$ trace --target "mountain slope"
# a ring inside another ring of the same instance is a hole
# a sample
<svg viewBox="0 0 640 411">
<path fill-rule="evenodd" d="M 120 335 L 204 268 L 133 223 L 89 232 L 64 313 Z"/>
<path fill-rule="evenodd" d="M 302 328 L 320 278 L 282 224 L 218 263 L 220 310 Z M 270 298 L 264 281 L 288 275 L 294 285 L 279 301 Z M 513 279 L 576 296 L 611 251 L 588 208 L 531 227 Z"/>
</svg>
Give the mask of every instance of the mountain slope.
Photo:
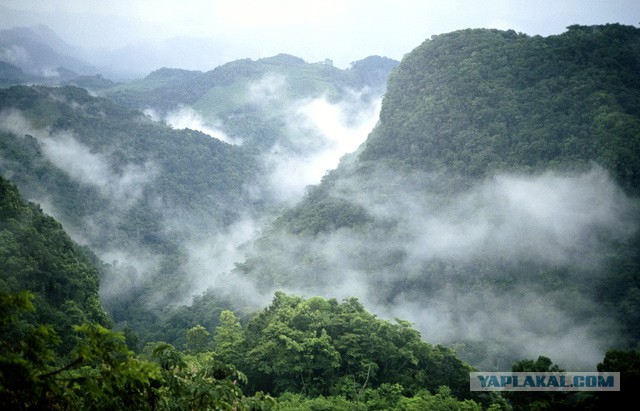
<svg viewBox="0 0 640 411">
<path fill-rule="evenodd" d="M 193 130 L 174 130 L 143 115 L 100 98 L 91 97 L 86 90 L 73 87 L 54 88 L 17 86 L 0 91 L 0 173 L 18 185 L 26 197 L 39 203 L 59 220 L 78 242 L 88 245 L 104 261 L 110 264 L 102 281 L 101 294 L 116 321 L 132 318 L 129 309 L 155 312 L 170 303 L 181 302 L 193 292 L 195 271 L 187 265 L 190 243 L 206 239 L 214 242 L 245 214 L 251 215 L 255 210 L 255 202 L 243 185 L 252 183 L 259 169 L 254 159 L 240 149 Z M 139 320 L 151 325 L 153 315 L 148 313 Z"/>
<path fill-rule="evenodd" d="M 345 152 L 355 149 L 373 126 L 384 81 L 397 61 L 373 56 L 355 64 L 351 70 L 339 70 L 328 64 L 309 64 L 293 56 L 281 55 L 253 62 L 249 59 L 233 62 L 207 73 L 175 69 L 159 69 L 140 81 L 116 85 L 99 76 L 77 77 L 68 83 L 86 85 L 125 105 L 103 98 L 94 98 L 81 88 L 13 87 L 0 92 L 0 172 L 17 184 L 25 194 L 57 217 L 77 240 L 90 246 L 109 265 L 100 292 L 115 321 L 133 323 L 150 332 L 158 332 L 152 321 L 174 304 L 188 302 L 193 294 L 212 286 L 234 288 L 217 277 L 232 268 L 245 252 L 240 246 L 288 201 L 297 201 L 309 180 L 315 182 Z M 208 109 L 216 115 L 211 126 L 201 115 Z M 275 78 L 281 89 L 272 89 L 270 81 Z M 135 109 L 150 109 L 146 115 Z M 330 130 L 321 129 L 328 122 Z"/>
<path fill-rule="evenodd" d="M 325 63 L 308 63 L 297 57 L 284 54 L 275 56 L 254 61 L 249 59 L 239 60 L 225 64 L 205 73 L 180 69 L 162 68 L 153 72 L 143 79 L 120 85 L 104 92 L 104 96 L 125 106 L 140 109 L 152 108 L 163 111 L 174 109 L 181 105 L 197 105 L 204 110 L 220 106 L 231 110 L 238 109 L 229 103 L 234 101 L 234 96 L 226 96 L 216 91 L 246 86 L 249 82 L 260 80 L 265 74 L 274 74 L 290 77 L 293 83 L 288 89 L 288 98 L 315 97 L 324 92 L 328 92 L 335 95 L 341 88 L 361 89 L 365 86 L 378 89 L 384 88 L 389 73 L 397 65 L 396 61 L 384 57 L 372 56 L 354 63 L 350 70 L 342 70 Z M 217 96 L 223 101 L 215 101 Z"/>
<path fill-rule="evenodd" d="M 434 37 L 407 55 L 389 79 L 379 123 L 359 153 L 346 159 L 292 210 L 284 214 L 256 244 L 251 258 L 237 266 L 236 273 L 254 279 L 266 289 L 283 287 L 330 295 L 356 294 L 383 315 L 410 318 L 429 340 L 459 344 L 459 353 L 472 364 L 487 369 L 507 369 L 515 359 L 544 353 L 576 368 L 592 366 L 612 346 L 634 347 L 640 340 L 635 325 L 640 309 L 637 297 L 640 274 L 638 220 L 640 137 L 640 29 L 615 25 L 591 27 L 573 26 L 562 35 L 543 38 L 496 30 L 464 30 Z"/>
<path fill-rule="evenodd" d="M 71 325 L 94 321 L 107 327 L 111 321 L 101 307 L 98 295 L 99 272 L 94 264 L 95 260 L 69 238 L 57 221 L 43 213 L 37 205 L 23 200 L 15 187 L 0 176 L 0 290 L 8 294 L 28 290 L 36 295 L 34 303 L 37 309 L 33 324 L 52 324 L 63 342 L 57 349 L 66 354 L 74 342 L 74 338 L 71 334 Z"/>
<path fill-rule="evenodd" d="M 594 161 L 611 171 L 627 190 L 637 191 L 640 181 L 640 169 L 636 157 L 640 147 L 638 117 L 640 113 L 640 68 L 638 30 L 632 27 L 607 25 L 593 27 L 573 26 L 564 34 L 545 38 L 492 30 L 468 30 L 435 37 L 413 51 L 389 80 L 389 91 L 386 95 L 379 129 L 373 134 L 361 156 L 362 160 L 391 160 L 416 168 L 481 178 L 498 170 L 537 170 L 558 167 L 574 167 Z"/>
<path fill-rule="evenodd" d="M 233 139 L 240 140 L 247 147 L 265 151 L 280 143 L 290 146 L 292 137 L 287 134 L 286 128 L 296 107 L 312 100 L 324 98 L 333 104 L 348 100 L 357 100 L 361 105 L 369 103 L 382 95 L 388 75 L 397 64 L 394 60 L 377 56 L 372 56 L 357 62 L 349 70 L 340 70 L 329 63 L 307 63 L 298 57 L 283 54 L 254 61 L 247 59 L 230 62 L 205 73 L 176 69 L 163 68 L 155 71 L 143 79 L 114 87 L 100 94 L 125 106 L 142 110 L 150 109 L 161 118 L 170 117 L 184 107 L 189 107 L 207 124 L 221 129 Z M 353 92 L 360 93 L 353 98 Z"/>
<path fill-rule="evenodd" d="M 94 74 L 98 71 L 87 63 L 70 55 L 78 52 L 68 45 L 46 26 L 41 25 L 32 28 L 22 27 L 17 27 L 10 29 L 0 30 L 0 61 L 16 66 L 30 76 L 29 80 L 33 82 L 46 83 L 54 83 L 71 79 L 79 74 Z"/>
</svg>

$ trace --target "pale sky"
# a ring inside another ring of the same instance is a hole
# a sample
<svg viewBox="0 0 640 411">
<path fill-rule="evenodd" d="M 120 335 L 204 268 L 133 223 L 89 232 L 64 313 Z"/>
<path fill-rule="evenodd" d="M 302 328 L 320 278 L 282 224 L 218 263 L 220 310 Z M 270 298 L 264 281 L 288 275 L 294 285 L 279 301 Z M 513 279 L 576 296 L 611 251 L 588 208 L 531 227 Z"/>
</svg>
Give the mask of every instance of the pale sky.
<svg viewBox="0 0 640 411">
<path fill-rule="evenodd" d="M 480 0 L 476 1 L 446 0 L 183 0 L 0 0 L 0 28 L 46 24 L 68 43 L 88 49 L 114 49 L 151 42 L 147 47 L 163 48 L 162 42 L 176 37 L 193 39 L 191 50 L 183 50 L 185 65 L 192 66 L 218 64 L 240 58 L 260 58 L 282 53 L 293 54 L 311 62 L 332 58 L 338 67 L 348 67 L 351 62 L 373 54 L 399 59 L 432 35 L 467 28 L 488 28 L 511 29 L 529 34 L 547 35 L 561 33 L 568 25 L 618 23 L 638 26 L 640 19 L 640 0 Z M 194 56 L 204 43 L 215 56 Z M 198 67 L 207 70 L 214 67 Z"/>
</svg>

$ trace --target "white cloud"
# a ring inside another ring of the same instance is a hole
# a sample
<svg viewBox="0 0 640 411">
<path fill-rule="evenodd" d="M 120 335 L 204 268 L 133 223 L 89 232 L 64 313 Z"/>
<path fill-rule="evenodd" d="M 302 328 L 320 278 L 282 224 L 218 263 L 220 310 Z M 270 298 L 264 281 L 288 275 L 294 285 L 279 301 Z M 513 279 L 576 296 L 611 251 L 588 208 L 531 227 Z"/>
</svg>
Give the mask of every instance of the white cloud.
<svg viewBox="0 0 640 411">
<path fill-rule="evenodd" d="M 29 62 L 30 57 L 26 49 L 20 46 L 14 45 L 9 46 L 11 47 L 4 48 L 0 50 L 0 60 L 4 61 L 17 66 L 21 66 Z"/>
<path fill-rule="evenodd" d="M 182 107 L 175 111 L 168 113 L 164 120 L 173 128 L 176 129 L 190 129 L 199 131 L 210 136 L 211 137 L 230 144 L 238 145 L 242 144 L 242 141 L 238 139 L 234 139 L 226 135 L 223 131 L 216 127 L 206 123 L 202 116 L 192 108 L 188 107 Z M 145 114 L 149 115 L 154 118 L 152 110 L 146 110 Z"/>
<path fill-rule="evenodd" d="M 550 172 L 534 175 L 503 174 L 475 185 L 453 195 L 437 191 L 442 178 L 423 174 L 405 175 L 380 166 L 363 178 L 343 179 L 331 194 L 363 206 L 385 226 L 368 230 L 339 229 L 310 238 L 283 233 L 270 235 L 271 247 L 266 251 L 267 265 L 299 267 L 282 286 L 292 293 L 333 297 L 357 296 L 369 310 L 384 318 L 403 318 L 413 323 L 427 341 L 446 344 L 469 342 L 488 344 L 495 352 L 487 354 L 486 364 L 499 359 L 505 361 L 546 355 L 565 367 L 590 368 L 602 359 L 606 350 L 622 340 L 619 327 L 598 302 L 580 290 L 588 289 L 601 275 L 612 243 L 630 238 L 639 228 L 639 200 L 626 196 L 605 171 L 596 167 L 587 172 L 568 174 Z M 566 283 L 575 285 L 552 290 L 541 286 L 541 273 L 535 269 L 527 272 L 522 262 L 550 270 L 551 277 L 567 271 Z M 480 268 L 506 266 L 504 270 L 486 272 L 474 269 L 476 261 Z"/>
<path fill-rule="evenodd" d="M 105 154 L 94 152 L 87 146 L 77 140 L 71 132 L 62 131 L 53 133 L 46 129 L 36 129 L 19 111 L 5 111 L 0 114 L 0 129 L 14 134 L 20 138 L 28 133 L 37 139 L 44 155 L 52 164 L 64 172 L 74 180 L 97 188 L 105 197 L 122 205 L 131 205 L 138 201 L 146 184 L 154 179 L 157 173 L 154 164 L 148 162 L 143 164 L 127 164 L 121 170 L 116 170 Z"/>
<path fill-rule="evenodd" d="M 286 76 L 274 73 L 266 73 L 261 79 L 250 83 L 247 86 L 247 98 L 249 102 L 260 105 L 273 104 L 286 98 Z"/>
<path fill-rule="evenodd" d="M 269 177 L 269 187 L 277 199 L 288 201 L 297 201 L 304 193 L 306 187 L 313 184 L 318 184 L 327 172 L 337 167 L 341 157 L 356 150 L 365 140 L 378 121 L 380 109 L 381 99 L 367 97 L 365 92 L 351 92 L 343 100 L 334 103 L 329 101 L 326 96 L 314 99 L 306 99 L 293 102 L 289 107 L 288 130 L 292 137 L 288 148 L 280 144 L 273 147 L 266 159 L 268 166 L 272 171 Z"/>
</svg>

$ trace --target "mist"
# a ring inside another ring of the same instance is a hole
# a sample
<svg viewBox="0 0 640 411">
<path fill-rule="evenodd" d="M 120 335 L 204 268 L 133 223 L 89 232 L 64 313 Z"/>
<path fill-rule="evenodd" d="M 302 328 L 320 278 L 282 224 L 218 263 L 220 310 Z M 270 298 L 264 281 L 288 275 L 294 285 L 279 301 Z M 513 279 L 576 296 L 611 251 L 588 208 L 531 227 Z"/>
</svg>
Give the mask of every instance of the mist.
<svg viewBox="0 0 640 411">
<path fill-rule="evenodd" d="M 285 76 L 269 72 L 260 79 L 249 84 L 246 91 L 246 100 L 267 112 L 277 111 L 285 123 L 285 138 L 275 143 L 262 159 L 268 173 L 264 183 L 267 192 L 262 194 L 273 197 L 277 201 L 292 205 L 301 199 L 308 186 L 318 184 L 327 172 L 336 168 L 343 156 L 354 151 L 363 143 L 378 121 L 382 98 L 368 89 L 358 90 L 346 90 L 339 99 L 328 97 L 326 93 L 316 98 L 291 99 L 286 92 L 290 84 Z"/>
<path fill-rule="evenodd" d="M 393 181 L 391 169 L 379 173 L 371 180 L 378 188 L 372 190 L 368 181 L 344 182 L 338 187 L 336 195 L 365 207 L 375 218 L 396 220 L 404 241 L 409 240 L 418 247 L 407 252 L 411 259 L 433 259 L 442 258 L 463 261 L 485 256 L 497 256 L 508 260 L 530 259 L 556 264 L 592 264 L 602 255 L 601 243 L 596 236 L 604 233 L 612 240 L 627 238 L 638 228 L 632 220 L 634 204 L 601 168 L 594 168 L 588 172 L 577 174 L 561 174 L 553 172 L 530 176 L 526 175 L 502 174 L 462 192 L 443 203 L 436 193 L 420 183 L 413 187 L 386 186 L 379 181 Z M 417 176 L 409 180 L 421 182 L 433 180 L 431 176 Z M 390 187 L 399 190 L 392 193 L 387 191 Z"/>
<path fill-rule="evenodd" d="M 309 186 L 319 184 L 325 174 L 336 167 L 343 156 L 353 152 L 364 142 L 378 120 L 382 96 L 375 95 L 368 89 L 357 91 L 347 90 L 340 99 L 331 100 L 324 94 L 316 98 L 291 99 L 287 91 L 289 84 L 286 76 L 274 73 L 268 73 L 261 78 L 247 85 L 244 97 L 248 103 L 256 105 L 262 110 L 285 120 L 284 136 L 259 157 L 265 168 L 265 174 L 258 180 L 259 188 L 249 184 L 246 188 L 260 198 L 274 204 L 274 210 L 280 210 L 283 205 L 290 206 L 300 201 Z M 190 297 L 209 290 L 228 295 L 251 306 L 267 305 L 273 295 L 271 290 L 266 291 L 250 279 L 231 274 L 236 264 L 243 262 L 253 249 L 252 244 L 278 215 L 272 210 L 264 210 L 259 213 L 244 213 L 242 217 L 221 233 L 198 236 L 186 245 L 188 256 L 187 270 L 192 276 L 192 287 L 189 295 L 185 295 L 183 302 L 188 305 Z M 187 112 L 202 118 L 195 110 L 189 108 Z M 171 114 L 164 120 L 170 122 Z M 222 120 L 220 128 L 225 128 Z"/>
<path fill-rule="evenodd" d="M 164 66 L 206 70 L 236 59 L 265 57 L 285 52 L 301 57 L 308 61 L 320 61 L 331 57 L 337 66 L 347 68 L 350 62 L 371 55 L 382 55 L 398 59 L 429 36 L 466 27 L 484 27 L 515 30 L 533 35 L 558 34 L 571 24 L 599 24 L 612 21 L 636 26 L 639 5 L 636 1 L 626 0 L 607 2 L 566 0 L 560 8 L 556 2 L 542 1 L 534 3 L 482 1 L 470 5 L 466 2 L 454 1 L 445 5 L 435 1 L 403 1 L 399 3 L 351 1 L 330 1 L 308 4 L 285 0 L 269 4 L 253 0 L 226 2 L 191 0 L 185 3 L 161 2 L 135 4 L 120 0 L 102 3 L 100 7 L 78 0 L 55 4 L 33 0 L 5 0 L 0 9 L 0 27 L 29 26 L 45 23 L 69 42 L 84 49 L 83 57 L 104 70 L 116 68 L 140 75 Z"/>
<path fill-rule="evenodd" d="M 231 138 L 226 134 L 217 126 L 209 124 L 199 113 L 192 108 L 185 106 L 170 112 L 165 116 L 164 121 L 170 126 L 175 129 L 189 129 L 199 131 L 210 136 L 211 137 L 229 144 L 238 145 L 242 145 L 242 140 Z M 144 112 L 157 120 L 158 115 L 154 113 L 152 109 L 150 109 Z"/>
<path fill-rule="evenodd" d="M 73 179 L 81 183 L 96 188 L 107 199 L 127 208 L 138 201 L 141 197 L 144 186 L 155 178 L 157 170 L 154 164 L 149 162 L 140 165 L 128 164 L 118 170 L 113 166 L 108 158 L 104 154 L 92 152 L 90 148 L 82 143 L 69 131 L 63 131 L 51 132 L 47 129 L 36 129 L 26 117 L 16 110 L 0 112 L 0 129 L 15 135 L 18 139 L 26 134 L 36 138 L 46 159 Z"/>
<path fill-rule="evenodd" d="M 364 178 L 341 179 L 330 194 L 363 207 L 374 217 L 374 224 L 366 230 L 344 228 L 312 236 L 298 236 L 286 232 L 270 233 L 268 246 L 256 250 L 250 275 L 260 278 L 263 267 L 285 267 L 290 273 L 274 279 L 276 288 L 261 291 L 268 294 L 277 289 L 308 296 L 321 295 L 330 298 L 358 297 L 367 309 L 386 319 L 400 318 L 412 322 L 426 341 L 457 347 L 461 356 L 474 359 L 474 365 L 491 369 L 509 368 L 513 361 L 545 355 L 564 367 L 575 369 L 593 369 L 610 347 L 625 343 L 620 328 L 589 291 L 600 278 L 610 247 L 631 237 L 638 229 L 639 202 L 627 196 L 602 168 L 596 167 L 582 173 L 500 174 L 462 190 L 453 196 L 440 194 L 441 177 L 424 174 L 402 175 L 382 166 Z M 545 270 L 561 273 L 565 286 L 552 292 L 544 290 Z M 487 272 L 485 267 L 501 269 Z"/>
<path fill-rule="evenodd" d="M 426 173 L 403 174 L 378 163 L 362 177 L 342 178 L 328 188 L 331 196 L 364 208 L 373 221 L 366 230 L 343 228 L 308 237 L 275 231 L 269 227 L 279 207 L 259 213 L 240 209 L 240 217 L 225 228 L 213 230 L 203 228 L 211 224 L 168 208 L 160 199 L 146 198 L 150 212 L 158 214 L 166 237 L 179 239 L 183 258 L 177 267 L 185 276 L 183 293 L 169 297 L 159 293 L 143 303 L 151 307 L 190 303 L 193 296 L 208 290 L 231 299 L 241 306 L 262 307 L 268 303 L 276 290 L 335 298 L 358 297 L 369 310 L 386 319 L 401 318 L 412 322 L 426 341 L 456 346 L 461 356 L 469 355 L 475 365 L 497 370 L 518 359 L 546 355 L 564 367 L 589 370 L 602 359 L 606 349 L 623 343 L 622 332 L 588 290 L 599 279 L 611 246 L 629 239 L 638 230 L 639 201 L 629 198 L 603 169 L 596 166 L 585 172 L 524 174 L 502 173 L 459 189 L 455 179 Z M 285 120 L 285 134 L 271 149 L 260 154 L 265 166 L 260 194 L 273 197 L 277 204 L 294 205 L 302 199 L 309 185 L 318 184 L 328 171 L 337 167 L 343 155 L 357 151 L 377 122 L 381 101 L 366 90 L 348 92 L 338 99 L 322 95 L 315 98 L 291 99 L 286 96 L 287 78 L 271 74 L 246 87 L 246 101 L 277 113 Z M 75 225 L 67 224 L 49 198 L 32 198 L 63 223 L 74 239 L 84 244 L 95 244 L 97 238 L 109 236 L 108 227 L 117 227 L 126 210 L 142 199 L 144 191 L 162 172 L 151 162 L 115 166 L 108 153 L 94 152 L 71 132 L 37 128 L 19 111 L 0 112 L 0 129 L 22 139 L 25 134 L 35 137 L 45 158 L 75 181 L 95 189 L 108 203 L 107 212 L 87 217 Z M 164 256 L 139 244 L 130 243 L 95 249 L 101 259 L 113 267 L 101 281 L 100 293 L 107 305 L 133 296 L 149 284 L 165 263 Z M 147 114 L 178 128 L 197 129 L 223 141 L 226 137 L 223 120 L 208 119 L 191 107 L 179 107 L 162 118 L 148 109 Z M 550 292 L 537 285 L 548 271 L 563 273 L 563 287 Z M 268 267 L 278 267 L 280 278 L 272 278 Z M 267 233 L 267 248 L 255 241 Z M 241 267 L 247 263 L 254 268 L 245 273 Z"/>
<path fill-rule="evenodd" d="M 595 166 L 586 172 L 524 174 L 502 173 L 457 190 L 459 179 L 425 173 L 405 174 L 378 164 L 364 177 L 341 178 L 330 190 L 331 196 L 364 208 L 374 221 L 369 230 L 341 229 L 311 237 L 275 232 L 269 228 L 275 213 L 254 214 L 248 212 L 223 231 L 198 234 L 167 210 L 163 223 L 169 231 L 184 231 L 186 260 L 183 267 L 189 282 L 188 290 L 176 303 L 189 304 L 193 296 L 208 290 L 236 301 L 238 307 L 267 305 L 276 289 L 307 296 L 320 295 L 330 298 L 358 297 L 367 309 L 386 319 L 401 318 L 412 322 L 426 341 L 456 346 L 461 356 L 474 360 L 474 365 L 491 369 L 507 368 L 514 360 L 546 355 L 564 367 L 591 370 L 609 348 L 623 343 L 622 331 L 586 290 L 598 279 L 611 244 L 629 239 L 638 229 L 638 202 L 628 197 L 602 168 Z M 246 86 L 244 98 L 263 112 L 284 120 L 285 132 L 270 149 L 259 154 L 266 169 L 257 188 L 249 185 L 246 189 L 291 207 L 301 200 L 310 185 L 318 184 L 329 170 L 335 169 L 344 155 L 358 150 L 378 120 L 381 99 L 365 90 L 347 92 L 338 99 L 325 96 L 292 100 L 287 93 L 288 78 L 272 72 Z M 225 141 L 224 119 L 208 118 L 191 107 L 180 107 L 161 118 L 149 109 L 146 113 L 177 128 L 191 128 Z M 563 271 L 568 287 L 550 293 L 536 286 L 544 270 Z M 284 270 L 281 279 L 264 277 L 260 270 L 278 266 Z M 121 284 L 117 278 L 104 286 L 104 296 L 113 294 Z M 237 268 L 246 262 L 258 264 L 247 276 Z M 138 264 L 140 273 L 150 269 L 153 259 L 149 258 Z M 268 249 L 254 242 L 267 232 Z M 485 280 L 499 284 L 477 288 Z M 482 267 L 502 267 L 495 272 Z"/>
</svg>

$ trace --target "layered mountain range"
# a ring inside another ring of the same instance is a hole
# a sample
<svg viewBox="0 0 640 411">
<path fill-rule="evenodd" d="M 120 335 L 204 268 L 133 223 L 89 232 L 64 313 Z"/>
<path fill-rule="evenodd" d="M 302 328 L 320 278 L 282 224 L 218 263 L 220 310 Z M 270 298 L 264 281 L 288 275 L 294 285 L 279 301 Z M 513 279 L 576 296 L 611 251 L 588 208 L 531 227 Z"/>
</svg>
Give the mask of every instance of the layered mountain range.
<svg viewBox="0 0 640 411">
<path fill-rule="evenodd" d="M 508 369 L 516 359 L 546 355 L 574 369 L 592 369 L 608 349 L 637 349 L 640 312 L 640 238 L 638 231 L 640 172 L 640 30 L 612 23 L 600 26 L 572 26 L 562 35 L 544 37 L 500 30 L 470 29 L 434 36 L 406 55 L 401 63 L 374 55 L 345 70 L 283 54 L 266 59 L 234 61 L 207 72 L 162 68 L 139 80 L 114 83 L 76 61 L 38 51 L 33 35 L 20 30 L 3 31 L 0 102 L 0 174 L 17 185 L 22 195 L 56 218 L 75 241 L 88 248 L 99 276 L 101 301 L 117 325 L 144 342 L 161 339 L 183 347 L 187 342 L 184 330 L 198 324 L 213 332 L 223 309 L 232 309 L 244 320 L 266 305 L 276 290 L 340 299 L 355 296 L 378 317 L 408 319 L 426 340 L 455 347 L 458 356 L 481 369 Z M 20 49 L 55 62 L 58 75 L 46 77 L 48 65 L 32 57 L 19 59 Z M 3 194 L 15 196 L 14 189 L 3 182 Z M 44 290 L 55 296 L 68 294 Z"/>
</svg>

